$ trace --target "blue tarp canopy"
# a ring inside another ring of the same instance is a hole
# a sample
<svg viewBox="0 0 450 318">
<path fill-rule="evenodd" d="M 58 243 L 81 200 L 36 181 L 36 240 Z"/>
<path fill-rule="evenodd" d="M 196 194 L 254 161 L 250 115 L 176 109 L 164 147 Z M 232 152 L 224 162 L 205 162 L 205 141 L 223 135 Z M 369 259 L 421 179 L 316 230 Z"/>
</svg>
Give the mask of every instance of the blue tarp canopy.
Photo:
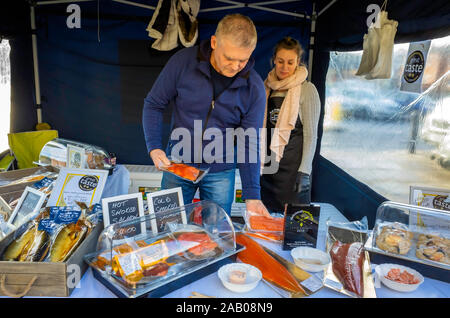
<svg viewBox="0 0 450 318">
<path fill-rule="evenodd" d="M 61 137 L 99 145 L 116 154 L 119 163 L 134 164 L 152 164 L 146 150 L 141 121 L 143 100 L 165 63 L 181 46 L 167 53 L 150 48 L 153 41 L 145 30 L 154 12 L 146 7 L 156 7 L 158 1 L 135 0 L 141 7 L 111 0 L 76 2 L 81 8 L 81 28 L 68 29 L 66 22 L 70 14 L 66 10 L 69 4 L 56 1 L 35 1 L 36 29 L 42 113 L 42 120 L 58 131 Z M 333 50 L 361 50 L 363 37 L 367 30 L 368 5 L 374 3 L 382 6 L 383 0 L 254 1 L 220 1 L 202 0 L 199 16 L 199 41 L 209 38 L 214 32 L 218 21 L 226 14 L 238 12 L 250 16 L 255 23 L 258 33 L 258 44 L 254 53 L 256 69 L 264 80 L 271 67 L 270 62 L 273 46 L 281 38 L 288 35 L 299 39 L 305 50 L 304 62 L 309 62 L 309 49 L 313 49 L 312 81 L 318 89 L 323 108 L 325 97 L 325 79 L 329 61 L 329 52 Z M 30 22 L 30 3 L 24 0 L 11 0 L 0 3 L 0 36 L 9 40 L 11 47 L 11 132 L 32 130 L 37 123 Z M 323 116 L 323 110 L 319 127 L 319 144 L 313 170 L 313 200 L 332 203 L 350 219 L 359 219 L 364 215 L 369 216 L 369 223 L 373 224 L 376 209 L 384 198 L 319 155 Z M 387 3 L 388 17 L 399 22 L 396 38 L 397 43 L 435 38 L 450 34 L 450 3 L 446 1 L 395 0 Z M 166 112 L 164 127 L 167 138 L 170 126 L 170 107 Z M 315 33 L 311 34 L 311 19 L 317 16 Z M 311 35 L 315 38 L 314 45 L 310 45 Z"/>
</svg>

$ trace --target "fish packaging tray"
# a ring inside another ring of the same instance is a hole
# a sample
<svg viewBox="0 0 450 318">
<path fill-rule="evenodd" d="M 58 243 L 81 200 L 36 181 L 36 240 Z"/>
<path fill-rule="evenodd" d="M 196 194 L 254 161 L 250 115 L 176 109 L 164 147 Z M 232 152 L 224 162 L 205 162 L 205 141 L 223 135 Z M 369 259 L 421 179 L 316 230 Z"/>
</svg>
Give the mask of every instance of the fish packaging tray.
<svg viewBox="0 0 450 318">
<path fill-rule="evenodd" d="M 450 283 L 450 266 L 445 264 L 431 261 L 422 260 L 414 256 L 414 248 L 406 255 L 402 255 L 386 252 L 373 246 L 373 242 L 374 236 L 372 231 L 364 247 L 366 251 L 368 251 L 370 256 L 371 262 L 377 264 L 389 263 L 401 265 L 409 267 L 417 271 L 424 276 L 434 279 Z"/>
<path fill-rule="evenodd" d="M 83 257 L 86 254 L 95 251 L 98 238 L 103 228 L 103 224 L 98 224 L 83 241 L 66 262 L 28 262 L 0 261 L 0 295 L 4 296 L 19 295 L 29 288 L 25 296 L 68 297 L 76 287 L 77 284 L 89 266 L 84 262 Z M 0 250 L 3 254 L 4 250 L 14 238 L 14 232 L 12 232 L 0 242 Z M 29 286 L 31 282 L 34 282 Z"/>
<path fill-rule="evenodd" d="M 26 187 L 31 185 L 40 180 L 45 176 L 49 176 L 54 177 L 58 173 L 58 169 L 51 167 L 33 167 L 35 168 L 30 168 L 10 171 L 0 172 L 0 195 L 7 193 L 18 191 L 22 191 L 23 192 Z"/>
<path fill-rule="evenodd" d="M 110 276 L 99 270 L 92 266 L 94 277 L 118 297 L 123 298 L 159 298 L 164 296 L 191 283 L 211 274 L 218 271 L 221 266 L 231 263 L 236 262 L 237 254 L 246 249 L 243 246 L 236 244 L 236 250 L 233 252 L 228 252 L 209 262 L 186 272 L 183 276 L 177 276 L 160 286 L 150 286 L 146 288 L 138 289 L 129 289 L 120 284 Z M 93 255 L 85 255 L 89 257 Z"/>
</svg>

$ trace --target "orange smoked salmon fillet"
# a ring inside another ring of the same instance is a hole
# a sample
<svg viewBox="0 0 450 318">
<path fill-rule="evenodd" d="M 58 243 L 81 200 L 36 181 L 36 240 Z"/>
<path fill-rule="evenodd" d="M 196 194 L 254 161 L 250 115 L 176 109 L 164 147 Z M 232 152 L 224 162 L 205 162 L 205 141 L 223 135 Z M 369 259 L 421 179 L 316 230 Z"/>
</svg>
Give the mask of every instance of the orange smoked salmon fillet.
<svg viewBox="0 0 450 318">
<path fill-rule="evenodd" d="M 253 230 L 275 231 L 283 231 L 284 223 L 284 218 L 278 217 L 271 217 L 260 215 L 250 215 L 248 219 L 249 219 L 250 227 Z"/>
<path fill-rule="evenodd" d="M 195 181 L 198 177 L 200 173 L 200 170 L 194 167 L 185 164 L 179 163 L 171 163 L 171 165 L 166 168 L 169 171 L 183 178 L 185 178 L 192 181 Z"/>
</svg>

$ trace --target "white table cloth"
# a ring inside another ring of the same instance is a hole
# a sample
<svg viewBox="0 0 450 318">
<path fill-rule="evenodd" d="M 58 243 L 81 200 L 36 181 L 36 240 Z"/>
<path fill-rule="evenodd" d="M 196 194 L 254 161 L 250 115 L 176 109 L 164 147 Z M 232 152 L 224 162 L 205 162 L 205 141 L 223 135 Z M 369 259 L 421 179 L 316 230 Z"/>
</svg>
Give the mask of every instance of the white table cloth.
<svg viewBox="0 0 450 318">
<path fill-rule="evenodd" d="M 262 281 L 258 286 L 250 292 L 240 294 L 231 292 L 224 287 L 215 272 L 177 290 L 165 296 L 165 298 L 187 298 L 194 292 L 216 297 L 221 298 L 280 298 L 281 296 L 273 289 Z M 384 298 L 408 297 L 415 298 L 450 298 L 450 284 L 425 277 L 425 281 L 416 291 L 408 293 L 402 293 L 392 290 L 381 284 L 380 288 L 376 288 L 377 297 Z M 110 291 L 93 277 L 92 269 L 88 269 L 80 282 L 79 287 L 74 290 L 71 296 L 76 298 L 80 297 L 85 298 L 91 297 L 102 298 L 117 297 Z M 321 207 L 321 212 L 319 224 L 319 231 L 317 244 L 317 248 L 325 250 L 326 230 L 326 221 L 329 220 L 336 222 L 349 222 L 333 205 L 324 203 L 319 203 Z M 293 262 L 290 251 L 282 251 L 280 244 L 273 243 L 259 239 L 258 242 L 271 249 L 287 260 Z M 349 297 L 324 287 L 309 297 L 316 298 L 347 298 Z M 373 268 L 376 266 L 372 264 Z"/>
</svg>

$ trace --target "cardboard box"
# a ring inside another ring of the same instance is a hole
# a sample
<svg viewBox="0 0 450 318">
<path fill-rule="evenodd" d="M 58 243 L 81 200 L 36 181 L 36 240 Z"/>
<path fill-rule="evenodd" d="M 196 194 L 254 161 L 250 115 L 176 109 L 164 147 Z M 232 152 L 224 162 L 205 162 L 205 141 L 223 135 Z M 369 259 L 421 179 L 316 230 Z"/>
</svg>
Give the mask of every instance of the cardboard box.
<svg viewBox="0 0 450 318">
<path fill-rule="evenodd" d="M 14 184 L 1 185 L 5 181 L 10 182 L 22 179 L 22 178 L 34 175 L 34 174 L 43 173 L 54 172 L 58 174 L 59 170 L 55 168 L 50 166 L 44 167 L 39 167 L 24 169 L 9 171 L 0 173 L 0 196 L 5 193 L 9 193 L 19 191 L 24 191 L 25 187 L 34 184 L 38 180 L 33 180 L 29 182 L 25 182 Z"/>
<path fill-rule="evenodd" d="M 33 277 L 37 277 L 29 290 L 25 296 L 69 297 L 77 284 L 77 278 L 81 279 L 88 267 L 83 258 L 84 255 L 95 251 L 98 238 L 103 228 L 103 224 L 99 223 L 84 240 L 67 261 L 59 263 L 43 262 L 18 262 L 0 261 L 0 277 L 4 276 L 5 280 L 0 289 L 0 296 L 7 296 L 4 291 L 16 294 L 23 292 Z M 0 242 L 0 256 L 6 248 L 13 239 L 14 231 Z"/>
</svg>

